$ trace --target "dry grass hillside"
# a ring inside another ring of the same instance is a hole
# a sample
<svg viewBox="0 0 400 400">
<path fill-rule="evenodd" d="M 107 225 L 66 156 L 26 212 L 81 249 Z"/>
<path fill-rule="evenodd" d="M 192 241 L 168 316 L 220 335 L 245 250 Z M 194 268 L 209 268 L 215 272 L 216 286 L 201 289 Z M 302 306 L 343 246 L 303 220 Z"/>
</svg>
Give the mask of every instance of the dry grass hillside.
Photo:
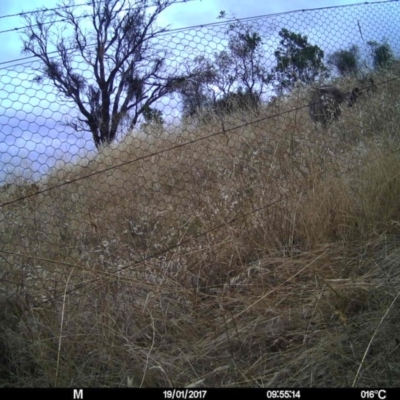
<svg viewBox="0 0 400 400">
<path fill-rule="evenodd" d="M 362 97 L 351 109 L 343 107 L 342 118 L 326 129 L 312 124 L 308 115 L 309 90 L 302 89 L 255 112 L 237 112 L 224 120 L 208 114 L 201 122 L 189 121 L 174 129 L 147 127 L 144 132 L 130 134 L 120 143 L 102 150 L 96 157 L 73 166 L 60 164 L 44 181 L 33 184 L 17 182 L 0 189 L 0 233 L 0 386 L 26 387 L 185 387 L 400 387 L 400 140 L 400 85 L 397 68 L 375 75 L 378 92 Z M 338 82 L 338 87 L 351 88 L 355 82 Z"/>
</svg>

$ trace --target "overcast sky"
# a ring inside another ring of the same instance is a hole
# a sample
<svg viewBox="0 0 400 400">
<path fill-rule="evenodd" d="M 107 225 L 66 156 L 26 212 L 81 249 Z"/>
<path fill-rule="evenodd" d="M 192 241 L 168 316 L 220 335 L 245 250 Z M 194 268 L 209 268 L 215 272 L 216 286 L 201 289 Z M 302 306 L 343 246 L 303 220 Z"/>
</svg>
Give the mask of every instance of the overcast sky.
<svg viewBox="0 0 400 400">
<path fill-rule="evenodd" d="M 171 7 L 164 12 L 159 23 L 165 25 L 169 24 L 173 28 L 178 28 L 208 23 L 217 22 L 217 16 L 222 9 L 230 15 L 232 13 L 238 18 L 243 18 L 261 15 L 285 12 L 302 9 L 307 9 L 352 4 L 361 4 L 366 2 L 357 0 L 287 0 L 271 1 L 249 0 L 193 0 L 187 3 L 177 4 Z M 59 4 L 59 0 L 30 0 L 29 2 L 25 0 L 0 0 L 0 31 L 18 28 L 23 26 L 24 21 L 20 16 L 10 17 L 6 16 L 24 12 L 31 11 L 41 7 L 52 8 Z M 2 45 L 2 52 L 0 56 L 0 62 L 17 59 L 21 57 L 21 51 L 20 32 L 16 31 L 0 33 L 0 38 Z M 76 0 L 77 4 L 85 3 L 85 0 Z"/>
<path fill-rule="evenodd" d="M 84 150 L 93 151 L 95 147 L 90 132 L 78 132 L 64 126 L 65 119 L 77 114 L 77 109 L 66 108 L 52 86 L 40 86 L 34 82 L 34 72 L 37 68 L 31 59 L 23 66 L 14 61 L 27 56 L 21 54 L 21 32 L 16 29 L 23 27 L 25 21 L 20 16 L 10 17 L 6 16 L 34 10 L 40 7 L 53 8 L 60 3 L 56 0 L 0 0 L 0 36 L 2 51 L 0 55 L 0 183 L 10 181 L 9 176 L 24 176 L 29 179 L 30 170 L 37 177 L 44 173 L 61 158 L 67 162 Z M 185 3 L 173 5 L 160 15 L 158 25 L 163 27 L 168 25 L 173 29 L 220 22 L 217 17 L 222 9 L 229 16 L 240 18 L 253 17 L 299 10 L 355 4 L 361 6 L 302 13 L 294 13 L 268 19 L 259 19 L 257 26 L 269 52 L 269 61 L 274 62 L 273 52 L 277 45 L 278 30 L 284 27 L 308 36 L 310 43 L 319 45 L 328 54 L 356 43 L 365 53 L 366 41 L 373 40 L 380 42 L 388 37 L 397 57 L 400 52 L 400 43 L 391 43 L 398 40 L 398 8 L 387 5 L 373 5 L 354 0 L 300 0 L 270 1 L 250 0 L 192 0 Z M 185 59 L 197 55 L 209 55 L 223 46 L 224 26 L 207 26 L 200 29 L 182 32 L 174 32 L 164 37 L 164 48 L 175 49 L 178 55 L 176 62 L 180 67 Z M 180 104 L 162 103 L 164 116 L 171 118 L 179 117 Z M 86 3 L 86 0 L 76 0 L 76 4 Z"/>
</svg>

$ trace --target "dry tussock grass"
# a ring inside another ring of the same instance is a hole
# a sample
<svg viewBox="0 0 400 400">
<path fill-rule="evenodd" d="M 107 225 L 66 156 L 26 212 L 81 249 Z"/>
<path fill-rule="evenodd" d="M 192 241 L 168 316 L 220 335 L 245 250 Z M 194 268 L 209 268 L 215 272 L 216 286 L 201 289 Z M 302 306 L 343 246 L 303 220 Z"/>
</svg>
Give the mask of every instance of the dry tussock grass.
<svg viewBox="0 0 400 400">
<path fill-rule="evenodd" d="M 343 110 L 343 118 L 326 130 L 311 125 L 307 113 L 308 92 L 302 89 L 253 113 L 237 113 L 222 121 L 222 116 L 208 115 L 201 124 L 189 120 L 173 131 L 147 126 L 147 132 L 135 133 L 75 166 L 55 169 L 46 180 L 37 184 L 8 185 L 0 194 L 1 203 L 39 193 L 1 208 L 1 259 L 0 386 L 111 386 L 286 387 L 398 386 L 400 326 L 396 302 L 399 289 L 399 238 L 400 158 L 398 153 L 399 83 L 382 84 L 374 97 L 363 99 L 352 109 Z M 384 81 L 383 72 L 376 82 Z"/>
</svg>

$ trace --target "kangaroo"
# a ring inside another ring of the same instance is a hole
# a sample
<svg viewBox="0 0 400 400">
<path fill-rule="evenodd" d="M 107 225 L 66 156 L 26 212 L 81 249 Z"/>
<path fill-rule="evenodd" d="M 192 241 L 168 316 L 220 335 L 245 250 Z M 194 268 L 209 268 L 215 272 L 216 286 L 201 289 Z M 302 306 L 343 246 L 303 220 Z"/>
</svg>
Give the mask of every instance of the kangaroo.
<svg viewBox="0 0 400 400">
<path fill-rule="evenodd" d="M 321 123 L 325 128 L 334 120 L 338 120 L 341 114 L 340 104 L 346 102 L 348 107 L 352 107 L 357 100 L 361 93 L 360 89 L 357 87 L 350 92 L 345 93 L 333 86 L 324 86 L 314 90 L 311 100 L 308 106 L 309 108 L 309 113 L 311 120 L 315 123 Z"/>
<path fill-rule="evenodd" d="M 358 79 L 364 93 L 365 89 L 367 93 L 376 93 L 378 90 L 378 88 L 372 76 L 366 75 Z"/>
</svg>

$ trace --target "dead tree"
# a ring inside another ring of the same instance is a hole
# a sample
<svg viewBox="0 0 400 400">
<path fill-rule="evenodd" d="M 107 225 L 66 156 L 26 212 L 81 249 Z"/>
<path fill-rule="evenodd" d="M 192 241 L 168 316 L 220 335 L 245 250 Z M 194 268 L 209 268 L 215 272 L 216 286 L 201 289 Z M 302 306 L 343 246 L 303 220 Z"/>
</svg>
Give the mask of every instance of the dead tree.
<svg viewBox="0 0 400 400">
<path fill-rule="evenodd" d="M 67 116 L 66 124 L 78 131 L 90 131 L 96 148 L 111 144 L 121 131 L 134 129 L 149 110 L 157 113 L 154 105 L 176 92 L 182 78 L 178 71 L 174 72 L 167 62 L 171 49 L 158 49 L 157 37 L 167 31 L 167 27 L 159 27 L 157 22 L 160 15 L 180 0 L 110 0 L 104 1 L 88 0 L 85 7 L 71 7 L 74 2 L 66 1 L 72 5 L 55 7 L 51 13 L 45 8 L 24 15 L 26 21 L 23 36 L 23 51 L 38 60 L 40 65 L 33 81 L 39 84 L 49 83 L 64 100 L 73 103 L 79 112 L 76 117 Z"/>
</svg>

